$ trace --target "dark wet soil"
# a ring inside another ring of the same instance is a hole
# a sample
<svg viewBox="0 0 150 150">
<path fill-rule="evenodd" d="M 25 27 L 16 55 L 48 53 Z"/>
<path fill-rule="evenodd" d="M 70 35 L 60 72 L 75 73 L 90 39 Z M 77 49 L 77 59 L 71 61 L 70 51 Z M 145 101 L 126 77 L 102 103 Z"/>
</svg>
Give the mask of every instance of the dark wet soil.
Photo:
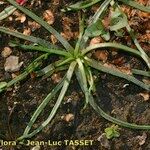
<svg viewBox="0 0 150 150">
<path fill-rule="evenodd" d="M 104 129 L 111 126 L 113 124 L 100 117 L 91 107 L 87 106 L 84 110 L 84 97 L 79 86 L 74 76 L 73 80 L 59 111 L 51 123 L 41 132 L 36 136 L 32 138 L 32 140 L 43 141 L 51 140 L 55 141 L 64 140 L 94 140 L 93 145 L 91 146 L 47 146 L 45 145 L 40 148 L 43 150 L 102 150 L 108 149 L 115 150 L 150 150 L 150 131 L 142 131 L 132 130 L 120 127 L 119 126 L 120 137 L 109 140 L 109 148 L 105 148 L 97 139 L 104 133 Z M 13 87 L 10 91 L 5 92 L 0 95 L 0 139 L 7 140 L 14 140 L 20 136 L 21 136 L 34 111 L 55 85 L 50 77 L 45 79 L 37 78 L 31 78 L 29 77 Z M 138 94 L 145 91 L 137 86 L 132 84 L 127 81 L 107 74 L 95 72 L 97 79 L 96 85 L 98 97 L 97 102 L 107 113 L 121 120 L 138 124 L 150 124 L 150 102 L 145 100 Z M 55 28 L 61 31 L 60 24 L 62 15 L 73 19 L 77 15 L 74 13 L 66 14 L 58 13 L 59 9 L 66 4 L 70 3 L 70 1 L 61 1 L 61 5 L 51 6 L 51 2 L 44 0 L 42 4 L 33 10 L 40 16 L 41 12 L 52 7 L 56 20 L 54 24 Z M 20 51 L 17 49 L 13 49 L 13 54 L 20 57 L 20 61 L 25 61 L 22 70 L 35 58 L 41 54 L 36 52 L 33 53 Z M 5 59 L 0 56 L 0 80 L 10 80 L 11 74 L 4 71 L 4 66 Z M 48 115 L 55 102 L 55 97 L 52 102 L 48 105 L 39 118 L 34 127 L 38 126 Z M 26 146 L 21 144 L 14 147 L 2 146 L 0 149 L 5 150 L 28 150 L 32 148 L 32 146 Z M 141 61 L 123 54 L 124 58 L 128 58 L 127 62 L 142 69 L 144 65 Z M 12 37 L 8 36 L 4 34 L 0 34 L 0 49 L 2 50 L 4 46 L 7 46 Z M 49 35 L 42 28 L 32 34 L 34 35 L 49 39 Z M 73 121 L 68 122 L 62 119 L 62 116 L 71 113 L 74 117 Z M 141 136 L 146 132 L 147 138 L 144 144 L 140 145 L 137 136 Z M 21 31 L 26 24 L 27 23 L 21 24 L 18 22 L 14 22 L 13 27 Z M 1 25 L 10 27 L 11 23 L 6 19 Z M 43 66 L 53 61 L 57 57 L 53 57 L 43 63 Z M 77 23 L 73 30 L 78 31 Z M 61 75 L 63 76 L 63 71 Z"/>
</svg>

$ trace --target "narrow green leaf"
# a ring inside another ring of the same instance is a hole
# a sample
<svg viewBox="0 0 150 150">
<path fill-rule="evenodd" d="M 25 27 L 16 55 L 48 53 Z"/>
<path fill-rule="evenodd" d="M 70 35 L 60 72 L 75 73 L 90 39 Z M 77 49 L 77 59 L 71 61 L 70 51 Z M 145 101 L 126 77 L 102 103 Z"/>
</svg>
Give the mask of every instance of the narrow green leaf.
<svg viewBox="0 0 150 150">
<path fill-rule="evenodd" d="M 116 43 L 112 43 L 108 42 L 109 43 L 104 43 L 96 44 L 89 46 L 85 49 L 82 51 L 83 56 L 84 55 L 89 52 L 96 49 L 101 48 L 116 48 L 116 49 L 131 53 L 132 54 L 137 55 L 135 56 L 141 57 L 141 53 L 137 50 L 136 50 L 124 45 Z M 107 50 L 111 50 L 113 49 L 109 49 Z"/>
<path fill-rule="evenodd" d="M 85 18 L 84 13 L 82 19 L 81 18 L 81 14 L 79 11 L 79 35 L 78 40 L 76 44 L 74 52 L 74 56 L 76 56 L 80 50 L 80 46 L 82 38 L 84 31 L 84 24 Z"/>
<path fill-rule="evenodd" d="M 6 83 L 4 87 L 4 83 L 2 86 L 1 84 L 0 91 L 1 92 L 5 90 L 15 84 L 27 77 L 29 73 L 30 73 L 36 69 L 41 63 L 42 60 L 47 58 L 48 54 L 44 54 L 40 56 L 33 61 L 25 70 L 25 71 L 12 80 L 8 82 L 7 81 L 7 85 Z"/>
<path fill-rule="evenodd" d="M 101 19 L 98 19 L 97 22 L 94 23 L 85 30 L 85 36 L 89 37 L 93 37 L 105 34 L 106 32 Z"/>
<path fill-rule="evenodd" d="M 105 66 L 101 64 L 101 63 L 94 60 L 90 59 L 86 57 L 85 59 L 87 60 L 88 65 L 100 71 L 111 74 L 112 75 L 122 78 L 123 78 L 133 83 L 146 90 L 150 91 L 150 85 L 145 84 L 134 77 L 134 76 L 126 74 L 114 68 L 108 67 Z"/>
<path fill-rule="evenodd" d="M 146 53 L 145 52 L 140 45 L 133 32 L 133 31 L 129 25 L 128 23 L 126 27 L 126 28 L 132 38 L 132 39 L 134 42 L 134 43 L 139 51 L 140 51 L 141 55 L 141 56 L 147 65 L 150 70 L 150 59 Z"/>
<path fill-rule="evenodd" d="M 7 82 L 0 82 L 0 94 L 4 89 L 5 88 L 7 87 Z"/>
<path fill-rule="evenodd" d="M 119 8 L 116 7 L 114 11 L 113 10 L 111 14 L 110 29 L 112 31 L 116 31 L 125 27 L 126 27 L 126 26 L 128 23 L 126 15 L 125 15 L 121 12 Z"/>
<path fill-rule="evenodd" d="M 81 73 L 81 77 L 83 85 L 84 92 L 86 101 L 86 104 L 88 104 L 88 90 L 87 92 L 88 88 L 87 81 L 85 71 L 84 66 L 81 60 L 79 59 L 77 59 L 78 66 L 79 72 L 80 75 Z"/>
<path fill-rule="evenodd" d="M 45 74 L 44 74 L 42 78 L 44 79 L 50 76 L 55 72 L 66 71 L 67 70 L 69 66 L 67 65 L 63 66 L 61 66 L 54 69 L 50 71 Z"/>
<path fill-rule="evenodd" d="M 41 70 L 40 71 L 36 71 L 36 73 L 37 77 L 45 75 L 44 76 L 44 78 L 48 76 L 55 71 L 57 71 L 61 70 L 66 69 L 67 66 L 68 68 L 68 65 L 66 66 L 67 63 L 71 61 L 71 58 L 70 58 L 63 60 L 59 60 L 47 66 Z"/>
<path fill-rule="evenodd" d="M 28 127 L 25 131 L 23 135 L 23 137 L 22 135 L 19 139 L 18 137 L 18 140 L 21 140 L 25 138 L 30 138 L 42 130 L 52 119 L 55 115 L 62 101 L 69 86 L 70 81 L 72 77 L 76 64 L 76 62 L 72 62 L 70 65 L 69 69 L 68 69 L 64 83 L 60 93 L 56 102 L 50 114 L 49 115 L 49 116 L 39 127 L 29 134 L 28 133 L 31 127 L 32 123 L 32 120 L 30 126 L 28 126 Z"/>
<path fill-rule="evenodd" d="M 135 74 L 145 76 L 150 77 L 150 71 L 145 71 L 136 69 L 132 69 L 132 73 Z"/>
<path fill-rule="evenodd" d="M 18 44 L 10 43 L 10 46 L 15 47 L 19 47 L 25 50 L 42 51 L 41 52 L 51 53 L 64 56 L 68 56 L 68 57 L 72 55 L 68 52 L 64 51 L 61 49 L 52 49 L 41 46 L 35 45 L 30 45 Z"/>
<path fill-rule="evenodd" d="M 103 13 L 104 11 L 105 13 L 105 11 L 109 5 L 109 3 L 112 1 L 110 0 L 105 0 L 101 5 L 97 11 L 94 15 L 89 22 L 89 24 L 87 28 L 87 31 L 89 27 L 90 28 L 92 24 L 96 23 L 100 18 L 101 20 L 101 17 Z M 90 37 L 86 35 L 86 32 L 85 32 L 82 37 L 81 44 L 80 46 L 82 50 L 83 47 L 84 48 L 89 38 Z M 109 39 L 109 35 L 106 31 L 106 34 L 104 34 L 104 37 L 107 41 Z"/>
<path fill-rule="evenodd" d="M 144 6 L 132 0 L 117 0 L 120 1 L 130 6 L 138 9 L 142 11 L 150 13 L 150 6 Z"/>
<path fill-rule="evenodd" d="M 90 20 L 89 22 L 89 26 L 94 23 L 96 23 L 98 19 L 101 19 L 102 14 L 106 11 L 109 5 L 112 0 L 105 0 L 100 6 L 94 15 Z"/>
<path fill-rule="evenodd" d="M 59 48 L 51 44 L 47 41 L 46 41 L 43 39 L 32 36 L 25 35 L 19 32 L 10 30 L 9 29 L 4 27 L 0 27 L 0 32 L 1 32 L 11 35 L 15 37 L 29 41 L 43 46 L 45 47 L 52 48 Z"/>
<path fill-rule="evenodd" d="M 89 86 L 89 92 L 93 92 L 91 91 L 95 92 L 96 90 L 95 83 L 94 85 L 94 80 L 91 69 L 89 66 L 85 66 L 87 67 L 85 68 L 87 71 L 86 75 L 87 73 L 87 80 L 89 84 L 90 88 Z"/>
<path fill-rule="evenodd" d="M 6 18 L 12 14 L 16 9 L 14 6 L 9 6 L 3 10 L 0 14 L 0 21 Z"/>
<path fill-rule="evenodd" d="M 61 10 L 63 11 L 66 12 L 64 11 L 78 10 L 87 8 L 103 0 L 83 0 L 85 1 L 81 1 L 71 5 L 64 9 Z"/>
<path fill-rule="evenodd" d="M 41 18 L 39 17 L 31 11 L 27 9 L 26 8 L 21 6 L 13 0 L 7 0 L 7 1 L 18 9 L 23 12 L 34 20 L 41 25 L 48 31 L 56 37 L 64 47 L 68 50 L 74 50 L 74 48 L 68 43 L 69 42 L 65 40 L 57 31 L 46 22 Z"/>
<path fill-rule="evenodd" d="M 88 101 L 89 103 L 96 112 L 101 116 L 107 120 L 111 122 L 127 128 L 137 129 L 141 129 L 148 130 L 150 129 L 150 126 L 148 125 L 138 125 L 130 123 L 123 121 L 120 120 L 113 117 L 112 117 L 106 113 L 98 106 L 94 100 L 93 95 L 90 93 L 93 92 L 87 89 L 85 90 L 85 86 L 84 86 L 82 77 L 80 73 L 79 74 L 77 70 L 76 72 L 76 74 L 78 81 L 78 82 L 84 94 L 86 92 L 84 91 L 88 91 L 87 93 L 88 97 Z"/>
<path fill-rule="evenodd" d="M 129 123 L 115 118 L 113 117 L 112 117 L 106 113 L 98 106 L 94 100 L 93 96 L 90 94 L 89 93 L 90 98 L 89 99 L 89 103 L 98 114 L 107 120 L 118 125 L 128 128 L 135 129 L 146 130 L 150 130 L 150 125 L 138 125 L 133 123 Z"/>
<path fill-rule="evenodd" d="M 65 79 L 65 76 L 57 85 L 46 97 L 43 101 L 38 107 L 32 116 L 29 123 L 28 124 L 23 134 L 23 135 L 27 135 L 31 128 L 34 123 L 38 117 L 47 105 L 51 99 L 55 96 L 62 87 L 64 83 Z"/>
</svg>

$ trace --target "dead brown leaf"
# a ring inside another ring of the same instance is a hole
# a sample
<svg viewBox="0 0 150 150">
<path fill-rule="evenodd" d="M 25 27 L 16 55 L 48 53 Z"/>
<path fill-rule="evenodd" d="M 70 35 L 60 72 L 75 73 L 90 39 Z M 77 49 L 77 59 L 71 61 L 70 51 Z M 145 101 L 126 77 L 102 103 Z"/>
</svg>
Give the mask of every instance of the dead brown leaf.
<svg viewBox="0 0 150 150">
<path fill-rule="evenodd" d="M 144 101 L 146 101 L 150 100 L 150 94 L 148 93 L 139 93 L 139 95 L 143 97 Z"/>
<path fill-rule="evenodd" d="M 4 47 L 3 51 L 1 52 L 1 56 L 5 58 L 9 56 L 10 56 L 11 52 L 12 54 L 12 49 L 9 47 Z"/>
<path fill-rule="evenodd" d="M 147 137 L 147 134 L 145 132 L 141 135 L 143 136 L 137 136 L 136 138 L 138 141 L 140 146 L 144 145 L 146 141 Z"/>
<path fill-rule="evenodd" d="M 26 35 L 31 35 L 31 29 L 30 28 L 26 28 L 25 30 L 24 28 L 23 34 Z"/>
<path fill-rule="evenodd" d="M 71 113 L 70 113 L 66 115 L 61 118 L 67 122 L 71 122 L 70 121 L 74 120 L 74 115 Z"/>
<path fill-rule="evenodd" d="M 43 17 L 46 22 L 51 25 L 53 24 L 55 20 L 53 12 L 50 10 L 45 10 L 43 14 Z"/>
<path fill-rule="evenodd" d="M 52 44 L 56 44 L 58 40 L 57 39 L 54 35 L 51 35 L 50 37 Z"/>
<path fill-rule="evenodd" d="M 16 16 L 15 20 L 17 21 L 21 21 L 19 22 L 24 23 L 26 20 L 26 15 L 21 13 L 17 11 L 16 10 L 13 14 Z"/>
<path fill-rule="evenodd" d="M 41 25 L 34 21 L 28 21 L 28 24 L 32 31 L 33 31 L 40 28 L 41 26 Z"/>
<path fill-rule="evenodd" d="M 94 52 L 94 56 L 95 58 L 104 62 L 106 62 L 108 57 L 108 52 L 105 50 L 96 50 L 98 51 Z"/>
<path fill-rule="evenodd" d="M 51 78 L 52 79 L 54 83 L 59 83 L 62 78 L 61 79 L 60 73 L 54 73 Z"/>
<path fill-rule="evenodd" d="M 99 36 L 97 37 L 95 37 L 90 40 L 90 44 L 89 45 L 99 44 L 100 43 L 101 43 L 105 41 Z"/>
</svg>

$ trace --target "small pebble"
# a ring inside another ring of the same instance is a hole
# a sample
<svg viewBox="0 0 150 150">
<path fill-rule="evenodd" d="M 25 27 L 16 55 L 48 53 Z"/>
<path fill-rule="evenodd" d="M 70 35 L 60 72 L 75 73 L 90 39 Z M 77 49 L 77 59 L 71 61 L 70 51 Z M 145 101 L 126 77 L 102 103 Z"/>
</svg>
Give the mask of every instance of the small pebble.
<svg viewBox="0 0 150 150">
<path fill-rule="evenodd" d="M 19 64 L 19 57 L 11 55 L 12 56 L 10 56 L 7 58 L 5 63 L 4 66 L 5 71 L 10 72 L 14 72 L 19 71 L 21 66 L 22 66 L 23 62 L 20 62 Z"/>
<path fill-rule="evenodd" d="M 139 143 L 140 146 L 144 145 L 146 141 L 147 137 L 147 134 L 145 132 L 140 136 L 136 136 L 136 138 L 135 138 Z"/>
<path fill-rule="evenodd" d="M 74 115 L 70 113 L 68 114 L 67 114 L 61 118 L 63 119 L 67 122 L 69 122 L 73 120 L 74 120 Z"/>
<path fill-rule="evenodd" d="M 107 149 L 110 149 L 110 143 L 108 139 L 107 138 L 105 133 L 104 133 L 100 135 L 97 140 L 100 142 L 101 146 L 102 146 Z"/>
<path fill-rule="evenodd" d="M 52 11 L 51 10 L 47 10 L 43 13 L 43 17 L 46 22 L 51 25 L 53 24 L 55 19 Z"/>
<path fill-rule="evenodd" d="M 148 93 L 139 93 L 139 95 L 143 97 L 144 101 L 146 101 L 150 100 L 150 94 Z"/>
<path fill-rule="evenodd" d="M 10 47 L 5 47 L 1 53 L 1 56 L 5 58 L 9 56 L 11 56 L 9 55 L 13 52 L 12 51 Z"/>
</svg>

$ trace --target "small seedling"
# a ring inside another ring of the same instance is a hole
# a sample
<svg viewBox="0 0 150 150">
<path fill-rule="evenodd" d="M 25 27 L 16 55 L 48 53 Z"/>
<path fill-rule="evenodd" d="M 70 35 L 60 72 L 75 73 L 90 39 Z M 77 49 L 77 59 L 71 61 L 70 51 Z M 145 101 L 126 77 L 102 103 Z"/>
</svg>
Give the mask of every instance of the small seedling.
<svg viewBox="0 0 150 150">
<path fill-rule="evenodd" d="M 120 136 L 120 133 L 118 131 L 118 125 L 112 125 L 112 126 L 105 129 L 105 133 L 108 140 L 109 139 L 116 138 Z"/>
</svg>

